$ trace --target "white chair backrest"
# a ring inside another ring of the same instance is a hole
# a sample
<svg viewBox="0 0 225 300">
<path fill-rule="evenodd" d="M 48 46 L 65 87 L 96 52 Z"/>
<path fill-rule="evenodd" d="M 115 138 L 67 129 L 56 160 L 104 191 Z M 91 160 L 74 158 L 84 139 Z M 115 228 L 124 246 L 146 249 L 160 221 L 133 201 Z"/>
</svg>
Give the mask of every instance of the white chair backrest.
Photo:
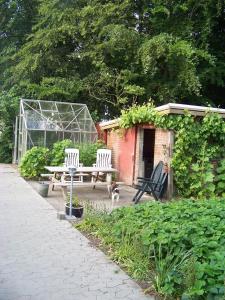
<svg viewBox="0 0 225 300">
<path fill-rule="evenodd" d="M 107 149 L 99 149 L 97 150 L 96 167 L 102 167 L 111 168 L 112 164 L 111 166 L 111 150 Z"/>
<path fill-rule="evenodd" d="M 72 148 L 68 148 L 66 149 L 65 150 L 65 166 L 67 167 L 73 165 L 71 166 L 79 167 L 79 149 Z"/>
</svg>

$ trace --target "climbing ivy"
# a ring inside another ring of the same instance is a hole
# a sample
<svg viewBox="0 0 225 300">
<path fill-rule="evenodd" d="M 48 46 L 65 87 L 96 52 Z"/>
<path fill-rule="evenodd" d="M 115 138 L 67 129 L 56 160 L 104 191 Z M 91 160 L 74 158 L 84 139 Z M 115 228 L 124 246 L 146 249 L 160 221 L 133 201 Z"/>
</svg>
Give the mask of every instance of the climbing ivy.
<svg viewBox="0 0 225 300">
<path fill-rule="evenodd" d="M 216 171 L 217 171 L 216 178 L 217 189 L 218 193 L 222 195 L 222 197 L 225 197 L 225 159 L 224 159 L 220 162 L 219 166 Z"/>
<path fill-rule="evenodd" d="M 208 198 L 216 194 L 224 194 L 217 187 L 215 179 L 215 173 L 212 160 L 220 160 L 225 157 L 225 123 L 220 115 L 208 111 L 203 118 L 193 116 L 187 111 L 182 115 L 160 115 L 151 102 L 144 105 L 134 105 L 127 110 L 123 110 L 120 120 L 120 127 L 127 129 L 139 124 L 146 123 L 150 123 L 159 128 L 173 130 L 175 134 L 175 142 L 173 155 L 171 163 L 174 173 L 174 178 L 178 195 L 187 197 Z"/>
</svg>

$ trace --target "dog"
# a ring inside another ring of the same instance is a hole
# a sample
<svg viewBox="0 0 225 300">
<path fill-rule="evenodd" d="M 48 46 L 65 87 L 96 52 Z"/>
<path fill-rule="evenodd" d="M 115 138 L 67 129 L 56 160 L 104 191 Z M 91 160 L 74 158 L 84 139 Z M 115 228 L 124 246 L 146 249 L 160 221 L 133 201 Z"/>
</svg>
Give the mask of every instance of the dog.
<svg viewBox="0 0 225 300">
<path fill-rule="evenodd" d="M 113 204 L 116 199 L 116 202 L 118 202 L 120 197 L 119 192 L 118 184 L 116 182 L 112 182 L 111 186 L 110 187 L 110 194 L 112 201 Z"/>
</svg>

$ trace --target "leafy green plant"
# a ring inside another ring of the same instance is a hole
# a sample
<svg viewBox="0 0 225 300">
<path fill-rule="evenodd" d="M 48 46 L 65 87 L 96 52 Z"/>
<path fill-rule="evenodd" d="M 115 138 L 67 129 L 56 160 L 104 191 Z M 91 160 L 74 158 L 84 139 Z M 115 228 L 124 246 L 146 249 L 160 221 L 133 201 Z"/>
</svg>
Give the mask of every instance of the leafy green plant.
<svg viewBox="0 0 225 300">
<path fill-rule="evenodd" d="M 96 161 L 96 154 L 98 149 L 101 149 L 106 147 L 106 146 L 103 142 L 99 141 L 95 142 L 97 143 L 87 144 L 75 144 L 75 148 L 77 148 L 81 151 L 79 151 L 80 161 L 85 166 L 92 166 Z"/>
<path fill-rule="evenodd" d="M 59 141 L 53 144 L 53 148 L 51 154 L 52 158 L 51 163 L 52 166 L 58 166 L 63 164 L 65 157 L 65 149 L 68 148 L 74 148 L 74 145 L 72 141 L 68 139 L 64 139 L 66 140 Z"/>
<path fill-rule="evenodd" d="M 150 269 L 149 274 L 151 281 L 157 292 L 160 294 L 174 295 L 179 296 L 183 287 L 183 279 L 187 270 L 187 266 L 191 256 L 191 250 L 187 251 L 182 248 L 170 248 L 167 246 L 163 247 L 159 240 L 159 244 L 153 244 L 153 254 L 150 258 Z"/>
<path fill-rule="evenodd" d="M 207 148 L 206 141 L 203 146 L 202 144 L 201 150 L 198 161 L 196 163 L 192 164 L 190 174 L 191 183 L 190 188 L 190 193 L 195 190 L 195 193 L 198 198 L 208 198 L 213 197 L 215 189 L 214 179 L 213 168 L 212 164 L 209 161 L 209 156 L 207 152 Z"/>
<path fill-rule="evenodd" d="M 81 206 L 81 204 L 79 200 L 78 196 L 73 196 L 72 201 L 72 207 L 76 207 L 74 208 L 79 207 Z M 68 195 L 67 200 L 66 206 L 67 204 L 69 207 L 70 203 L 70 195 Z"/>
<path fill-rule="evenodd" d="M 41 173 L 45 172 L 44 166 L 45 166 L 49 164 L 50 153 L 49 149 L 42 147 L 33 147 L 33 148 L 27 151 L 23 157 L 19 166 L 20 173 L 23 177 L 31 179 L 32 178 L 39 178 Z"/>
<path fill-rule="evenodd" d="M 105 148 L 106 146 L 103 142 L 99 141 L 95 142 L 97 143 L 92 143 L 74 144 L 71 140 L 68 139 L 60 141 L 54 143 L 51 155 L 52 156 L 51 165 L 56 166 L 63 164 L 65 157 L 65 149 L 68 148 L 74 148 L 79 149 L 79 160 L 81 164 L 82 162 L 84 166 L 92 166 L 92 164 L 96 162 L 96 156 L 97 150 L 101 148 Z"/>
<path fill-rule="evenodd" d="M 219 166 L 216 171 L 217 171 L 216 181 L 218 194 L 222 196 L 223 197 L 225 197 L 225 159 L 224 159 L 220 162 Z"/>
<path fill-rule="evenodd" d="M 150 202 L 130 207 L 126 207 L 115 210 L 110 214 L 93 213 L 78 226 L 82 229 L 100 238 L 102 242 L 107 246 L 113 259 L 125 267 L 133 277 L 151 282 L 155 289 L 159 294 L 163 295 L 164 299 L 180 299 L 187 300 L 224 299 L 225 295 L 224 283 L 225 271 L 225 199 L 220 200 L 214 199 L 193 201 L 195 200 L 185 199 L 187 200 L 175 201 L 164 203 Z"/>
</svg>

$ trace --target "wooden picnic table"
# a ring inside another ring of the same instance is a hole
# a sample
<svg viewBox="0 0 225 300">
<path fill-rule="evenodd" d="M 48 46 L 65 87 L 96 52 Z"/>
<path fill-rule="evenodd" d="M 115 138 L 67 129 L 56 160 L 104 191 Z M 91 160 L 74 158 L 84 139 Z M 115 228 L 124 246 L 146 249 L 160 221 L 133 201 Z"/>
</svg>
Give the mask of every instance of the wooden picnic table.
<svg viewBox="0 0 225 300">
<path fill-rule="evenodd" d="M 99 167 L 87 167 L 81 166 L 76 168 L 76 172 L 79 173 L 83 172 L 86 173 L 98 172 L 107 173 L 113 173 L 117 172 L 117 170 L 113 168 Z M 49 172 L 56 173 L 60 173 L 69 172 L 68 167 L 62 166 L 45 166 L 45 169 L 49 171 Z"/>
<path fill-rule="evenodd" d="M 94 181 L 72 181 L 76 188 L 76 186 L 93 186 L 93 188 L 96 186 L 102 186 L 106 185 L 108 188 L 108 192 L 110 191 L 110 187 L 112 183 L 112 174 L 117 172 L 117 170 L 113 168 L 103 167 L 87 167 L 81 166 L 76 168 L 76 171 L 74 176 L 78 176 L 87 174 L 91 176 L 94 174 L 96 174 L 94 177 Z M 62 189 L 64 199 L 66 199 L 67 195 L 67 186 L 70 186 L 70 181 L 65 180 L 65 176 L 63 174 L 67 173 L 68 175 L 69 171 L 68 167 L 62 166 L 45 166 L 45 169 L 49 171 L 49 172 L 54 174 L 51 178 L 51 179 L 53 186 L 60 186 Z M 106 181 L 98 181 L 99 179 L 99 174 L 101 173 L 106 174 Z M 59 179 L 57 177 L 58 175 Z"/>
</svg>

